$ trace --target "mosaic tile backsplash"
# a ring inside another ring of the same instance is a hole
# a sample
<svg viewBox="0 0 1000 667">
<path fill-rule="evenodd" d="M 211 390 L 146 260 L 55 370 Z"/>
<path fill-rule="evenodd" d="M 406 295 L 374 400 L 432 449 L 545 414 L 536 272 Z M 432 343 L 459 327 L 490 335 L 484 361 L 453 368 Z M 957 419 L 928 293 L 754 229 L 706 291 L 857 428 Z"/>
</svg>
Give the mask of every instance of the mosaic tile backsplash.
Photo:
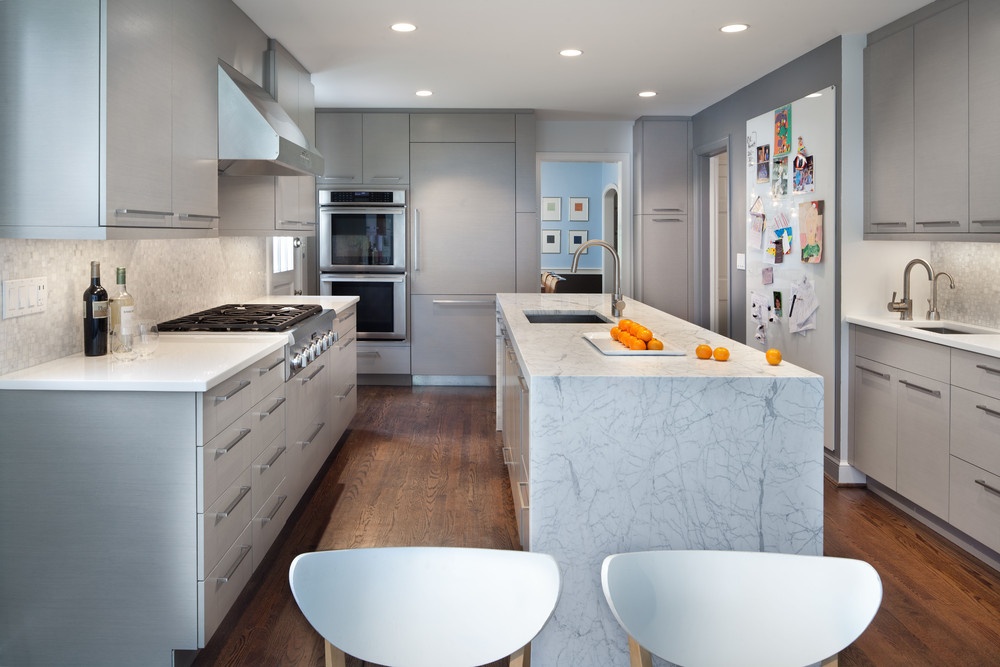
<svg viewBox="0 0 1000 667">
<path fill-rule="evenodd" d="M 931 244 L 930 262 L 935 271 L 949 273 L 955 281 L 956 289 L 949 289 L 947 278 L 938 279 L 938 309 L 943 319 L 1000 329 L 1000 243 L 949 243 L 939 242 Z"/>
<path fill-rule="evenodd" d="M 140 316 L 161 321 L 225 303 L 243 301 L 266 294 L 266 239 L 254 237 L 224 237 L 212 239 L 115 241 L 69 241 L 0 239 L 0 280 L 46 277 L 48 305 L 45 312 L 0 321 L 0 375 L 82 351 L 82 296 L 90 281 L 90 261 L 100 261 L 102 283 L 113 296 L 115 292 L 115 266 L 126 266 L 128 291 L 134 296 Z"/>
</svg>

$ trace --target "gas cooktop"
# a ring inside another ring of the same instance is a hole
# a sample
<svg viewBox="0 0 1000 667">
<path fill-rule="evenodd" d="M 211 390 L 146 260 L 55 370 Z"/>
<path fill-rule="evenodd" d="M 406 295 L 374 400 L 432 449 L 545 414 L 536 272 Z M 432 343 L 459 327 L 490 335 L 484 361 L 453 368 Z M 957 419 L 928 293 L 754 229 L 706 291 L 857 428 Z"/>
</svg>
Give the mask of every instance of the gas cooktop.
<svg viewBox="0 0 1000 667">
<path fill-rule="evenodd" d="M 279 332 L 286 331 L 313 316 L 322 312 L 322 307 L 318 305 L 250 304 L 227 304 L 164 322 L 158 325 L 160 332 L 237 332 L 246 331 Z"/>
</svg>

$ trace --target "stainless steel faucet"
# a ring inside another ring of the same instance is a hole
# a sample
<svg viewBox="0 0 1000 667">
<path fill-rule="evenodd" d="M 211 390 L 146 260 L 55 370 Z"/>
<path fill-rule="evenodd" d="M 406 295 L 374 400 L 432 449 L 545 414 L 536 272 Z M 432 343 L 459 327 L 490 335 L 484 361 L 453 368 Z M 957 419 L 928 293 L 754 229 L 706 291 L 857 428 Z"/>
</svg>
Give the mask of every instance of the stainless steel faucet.
<svg viewBox="0 0 1000 667">
<path fill-rule="evenodd" d="M 912 300 L 910 297 L 910 274 L 913 267 L 918 264 L 923 266 L 927 271 L 929 280 L 933 283 L 935 279 L 932 267 L 924 260 L 918 258 L 910 261 L 906 266 L 904 270 L 904 279 L 903 296 L 901 301 L 896 301 L 896 292 L 894 291 L 892 295 L 892 299 L 887 305 L 889 312 L 900 312 L 900 320 L 912 320 Z"/>
<path fill-rule="evenodd" d="M 614 276 L 613 291 L 611 305 L 612 316 L 617 317 L 621 317 L 626 304 L 621 289 L 621 282 L 620 259 L 618 254 L 614 247 L 602 240 L 598 239 L 594 239 L 588 241 L 580 246 L 576 251 L 574 255 L 571 270 L 575 274 L 577 271 L 579 258 L 583 251 L 589 247 L 594 246 L 600 246 L 606 248 L 611 254 L 614 261 Z"/>
<path fill-rule="evenodd" d="M 937 281 L 942 275 L 948 278 L 950 285 L 950 289 L 955 289 L 955 284 L 954 280 L 950 274 L 946 272 L 939 272 L 934 275 L 932 294 L 932 298 L 928 299 L 929 307 L 930 308 L 927 313 L 927 320 L 940 320 L 941 318 L 937 306 Z"/>
</svg>

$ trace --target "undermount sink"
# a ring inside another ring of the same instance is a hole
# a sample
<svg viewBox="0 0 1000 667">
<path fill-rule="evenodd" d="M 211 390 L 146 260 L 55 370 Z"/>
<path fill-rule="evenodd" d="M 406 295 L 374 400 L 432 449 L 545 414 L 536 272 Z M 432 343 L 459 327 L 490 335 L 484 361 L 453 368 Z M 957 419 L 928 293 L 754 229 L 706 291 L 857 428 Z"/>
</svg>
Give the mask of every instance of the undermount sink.
<svg viewBox="0 0 1000 667">
<path fill-rule="evenodd" d="M 530 323 L 555 324 L 606 324 L 611 322 L 611 320 L 598 313 L 591 311 L 523 311 L 525 316 Z"/>
<path fill-rule="evenodd" d="M 912 327 L 916 330 L 942 334 L 971 334 L 977 332 L 954 329 L 944 326 L 932 326 L 928 327 Z"/>
</svg>

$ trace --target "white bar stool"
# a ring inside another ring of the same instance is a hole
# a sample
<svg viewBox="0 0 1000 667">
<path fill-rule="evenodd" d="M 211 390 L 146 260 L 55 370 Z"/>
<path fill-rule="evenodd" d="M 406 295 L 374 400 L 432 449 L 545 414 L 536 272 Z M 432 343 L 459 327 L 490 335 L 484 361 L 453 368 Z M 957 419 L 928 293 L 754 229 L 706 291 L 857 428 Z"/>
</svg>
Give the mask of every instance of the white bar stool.
<svg viewBox="0 0 1000 667">
<path fill-rule="evenodd" d="M 308 621 L 326 640 L 326 665 L 343 667 L 346 653 L 365 661 L 393 667 L 473 667 L 511 656 L 510 665 L 528 665 L 528 646 L 553 613 L 560 591 L 560 575 L 554 558 L 545 554 L 487 549 L 436 547 L 387 547 L 314 552 L 298 555 L 290 565 L 289 578 L 294 598 Z"/>
<path fill-rule="evenodd" d="M 720 551 L 662 551 L 615 554 L 607 557 L 602 564 L 602 583 L 605 596 L 616 619 L 629 636 L 631 666 L 651 666 L 651 653 L 683 667 L 743 666 L 800 667 L 834 658 L 867 628 L 881 604 L 882 586 L 877 572 L 866 562 L 850 559 L 771 553 Z"/>
</svg>

